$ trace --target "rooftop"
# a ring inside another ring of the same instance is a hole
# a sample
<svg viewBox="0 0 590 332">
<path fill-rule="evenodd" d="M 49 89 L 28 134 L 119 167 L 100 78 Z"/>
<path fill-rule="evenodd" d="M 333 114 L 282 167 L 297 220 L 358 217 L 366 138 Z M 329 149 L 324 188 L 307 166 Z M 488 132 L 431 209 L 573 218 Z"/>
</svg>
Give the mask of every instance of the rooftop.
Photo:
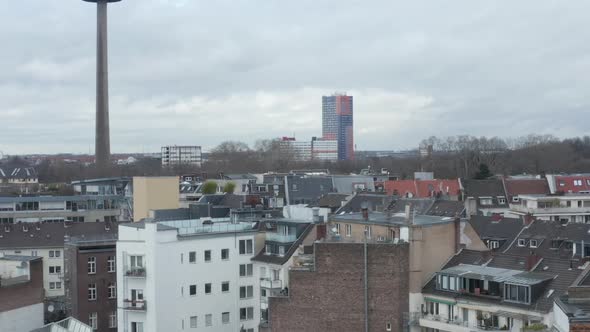
<svg viewBox="0 0 590 332">
<path fill-rule="evenodd" d="M 242 232 L 250 232 L 258 230 L 258 222 L 251 222 L 231 223 L 229 218 L 205 218 L 201 219 L 181 220 L 158 221 L 146 220 L 140 222 L 123 224 L 122 226 L 144 229 L 146 223 L 157 223 L 157 231 L 162 231 L 177 230 L 179 236 L 189 236 L 213 234 L 233 233 Z"/>
<path fill-rule="evenodd" d="M 362 213 L 342 213 L 337 215 L 333 215 L 329 217 L 331 221 L 338 222 L 338 221 L 345 222 L 352 222 L 364 224 L 400 225 L 409 225 L 409 222 L 404 213 L 389 214 L 381 212 L 370 212 L 367 220 L 363 217 Z M 452 222 L 454 221 L 455 217 L 447 217 L 423 215 L 415 215 L 410 218 L 413 225 L 426 226 Z"/>
<path fill-rule="evenodd" d="M 491 267 L 483 265 L 461 264 L 440 271 L 441 273 L 468 278 L 478 279 L 502 283 L 501 282 L 525 285 L 535 285 L 551 279 L 551 277 L 530 272 L 524 272 L 519 270 Z"/>
<path fill-rule="evenodd" d="M 74 201 L 99 200 L 102 199 L 120 199 L 120 195 L 76 195 L 74 196 L 32 196 L 10 197 L 0 197 L 0 203 L 11 203 L 34 202 L 51 202 Z"/>
</svg>

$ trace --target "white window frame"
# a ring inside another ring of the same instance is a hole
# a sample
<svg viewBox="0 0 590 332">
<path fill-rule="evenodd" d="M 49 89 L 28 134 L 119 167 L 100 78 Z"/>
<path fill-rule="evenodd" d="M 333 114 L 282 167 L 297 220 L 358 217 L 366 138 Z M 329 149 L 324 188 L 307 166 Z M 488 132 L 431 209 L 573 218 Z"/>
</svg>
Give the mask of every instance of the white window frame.
<svg viewBox="0 0 590 332">
<path fill-rule="evenodd" d="M 96 257 L 92 256 L 93 257 L 88 257 L 87 264 L 88 269 L 88 274 L 96 274 Z"/>
<path fill-rule="evenodd" d="M 198 317 L 196 316 L 190 316 L 189 321 L 191 323 L 189 323 L 190 328 L 197 328 L 198 326 Z"/>
<path fill-rule="evenodd" d="M 538 240 L 535 239 L 531 239 L 529 242 L 530 249 L 531 248 L 538 248 Z"/>
<path fill-rule="evenodd" d="M 340 224 L 338 223 L 336 223 L 334 224 L 335 228 L 334 226 L 335 230 L 335 234 L 337 235 L 340 235 Z"/>
<path fill-rule="evenodd" d="M 91 283 L 93 284 L 88 284 L 88 300 L 91 301 L 96 301 L 97 299 L 97 284 L 95 283 Z M 93 287 L 90 286 L 93 285 Z"/>
<path fill-rule="evenodd" d="M 98 316 L 97 312 L 93 312 L 89 314 L 89 324 L 88 324 L 93 330 L 97 330 L 98 328 Z"/>
<path fill-rule="evenodd" d="M 115 283 L 109 283 L 107 287 L 108 298 L 111 299 L 115 299 L 117 296 L 117 288 Z"/>
<path fill-rule="evenodd" d="M 526 239 L 518 239 L 517 242 L 517 246 L 520 247 L 525 247 L 526 245 Z"/>
<path fill-rule="evenodd" d="M 345 234 L 347 237 L 351 237 L 352 235 L 352 225 L 350 224 L 345 224 Z"/>
<path fill-rule="evenodd" d="M 117 328 L 117 313 L 118 312 L 114 311 L 109 314 L 109 328 Z"/>
<path fill-rule="evenodd" d="M 107 259 L 107 272 L 112 273 L 116 272 L 116 257 L 114 256 L 108 256 Z"/>
</svg>

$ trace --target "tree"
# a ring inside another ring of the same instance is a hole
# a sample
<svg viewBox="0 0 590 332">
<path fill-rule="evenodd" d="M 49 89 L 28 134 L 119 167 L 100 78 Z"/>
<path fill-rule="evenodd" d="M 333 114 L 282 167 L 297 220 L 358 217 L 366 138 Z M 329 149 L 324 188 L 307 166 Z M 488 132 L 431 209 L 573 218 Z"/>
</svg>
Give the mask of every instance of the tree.
<svg viewBox="0 0 590 332">
<path fill-rule="evenodd" d="M 474 178 L 480 180 L 486 179 L 490 178 L 493 174 L 490 172 L 489 167 L 485 164 L 483 163 L 479 165 L 479 171 L 475 174 Z"/>
<path fill-rule="evenodd" d="M 235 190 L 236 184 L 233 182 L 228 182 L 224 185 L 223 192 L 229 194 L 233 194 L 234 190 Z"/>
<path fill-rule="evenodd" d="M 205 194 L 215 194 L 217 191 L 217 183 L 213 181 L 206 181 L 203 185 L 202 189 L 202 193 Z"/>
</svg>

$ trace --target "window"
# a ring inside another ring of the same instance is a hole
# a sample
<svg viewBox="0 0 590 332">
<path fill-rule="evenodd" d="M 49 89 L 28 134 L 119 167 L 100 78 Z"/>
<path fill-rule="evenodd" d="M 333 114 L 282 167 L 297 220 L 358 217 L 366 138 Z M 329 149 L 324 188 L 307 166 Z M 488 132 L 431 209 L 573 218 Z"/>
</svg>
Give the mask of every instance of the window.
<svg viewBox="0 0 590 332">
<path fill-rule="evenodd" d="M 59 250 L 50 250 L 49 253 L 49 257 L 52 258 L 59 258 L 60 256 L 61 251 Z"/>
<path fill-rule="evenodd" d="M 449 276 L 449 290 L 457 290 L 456 283 L 456 277 L 453 276 Z"/>
<path fill-rule="evenodd" d="M 229 258 L 229 249 L 222 249 L 221 252 L 221 259 L 224 260 L 228 260 Z"/>
<path fill-rule="evenodd" d="M 192 264 L 196 263 L 196 252 L 192 251 L 190 252 L 189 253 L 189 263 L 193 263 Z"/>
<path fill-rule="evenodd" d="M 131 322 L 131 332 L 143 332 L 143 322 Z"/>
<path fill-rule="evenodd" d="M 190 285 L 189 288 L 189 295 L 192 296 L 196 296 L 197 290 L 197 286 L 195 285 Z"/>
<path fill-rule="evenodd" d="M 62 287 L 62 283 L 60 282 L 56 282 L 55 284 L 55 288 L 57 289 L 61 289 Z"/>
<path fill-rule="evenodd" d="M 55 282 L 50 282 L 49 285 L 50 290 L 54 290 L 56 287 Z"/>
<path fill-rule="evenodd" d="M 345 224 L 345 232 L 347 237 L 350 237 L 352 232 L 352 226 L 349 224 Z"/>
<path fill-rule="evenodd" d="M 530 247 L 533 248 L 537 248 L 538 246 L 538 241 L 533 239 L 534 240 L 530 240 Z"/>
<path fill-rule="evenodd" d="M 108 256 L 107 259 L 107 272 L 111 273 L 116 272 L 116 263 L 115 256 Z"/>
<path fill-rule="evenodd" d="M 292 184 L 292 191 L 297 191 L 297 185 L 296 184 Z"/>
<path fill-rule="evenodd" d="M 386 325 L 386 331 L 392 331 L 392 326 L 390 322 L 387 322 Z"/>
<path fill-rule="evenodd" d="M 366 238 L 370 239 L 371 237 L 371 226 L 365 226 L 365 234 Z"/>
<path fill-rule="evenodd" d="M 211 250 L 205 250 L 204 253 L 204 261 L 207 262 L 211 262 Z"/>
<path fill-rule="evenodd" d="M 504 286 L 505 296 L 505 300 L 515 302 L 526 303 L 530 303 L 530 292 L 529 287 L 525 286 L 515 285 L 506 283 Z"/>
<path fill-rule="evenodd" d="M 248 307 L 244 308 L 240 308 L 240 319 L 241 321 L 248 320 L 252 320 L 253 318 L 253 307 Z"/>
<path fill-rule="evenodd" d="M 109 299 L 113 299 L 116 298 L 116 285 L 113 283 L 109 283 L 108 286 L 108 297 Z"/>
<path fill-rule="evenodd" d="M 221 291 L 224 292 L 229 292 L 229 281 L 225 281 L 227 282 L 222 282 L 221 287 Z"/>
<path fill-rule="evenodd" d="M 96 257 L 89 257 L 88 260 L 88 274 L 95 274 L 96 272 Z"/>
<path fill-rule="evenodd" d="M 190 319 L 190 328 L 197 328 L 197 316 L 191 316 Z"/>
<path fill-rule="evenodd" d="M 91 312 L 89 316 L 89 323 L 90 327 L 94 330 L 97 330 L 98 326 L 97 321 L 97 317 L 98 317 L 96 312 Z"/>
<path fill-rule="evenodd" d="M 240 299 L 248 299 L 253 297 L 253 286 L 241 286 L 240 289 Z"/>
<path fill-rule="evenodd" d="M 442 289 L 449 289 L 448 282 L 449 280 L 448 279 L 449 277 L 445 275 L 443 275 L 442 278 Z"/>
<path fill-rule="evenodd" d="M 225 324 L 229 324 L 230 322 L 230 313 L 228 312 L 223 312 L 222 315 L 222 323 Z"/>
<path fill-rule="evenodd" d="M 109 328 L 117 328 L 117 318 L 116 311 L 114 311 L 109 314 Z"/>
<path fill-rule="evenodd" d="M 517 196 L 513 196 L 512 199 L 512 201 L 516 203 L 520 201 L 520 198 Z"/>
<path fill-rule="evenodd" d="M 483 197 L 481 198 L 480 199 L 480 204 L 483 205 L 490 205 L 494 204 L 492 202 L 492 198 L 488 197 Z"/>
<path fill-rule="evenodd" d="M 499 241 L 495 240 L 489 240 L 488 243 L 488 248 L 491 249 L 495 249 L 499 248 Z"/>
<path fill-rule="evenodd" d="M 239 253 L 240 255 L 247 254 L 252 254 L 253 252 L 253 241 L 251 240 L 240 240 L 239 243 Z"/>
<path fill-rule="evenodd" d="M 578 179 L 579 180 L 574 180 L 574 186 L 582 186 L 582 180 Z"/>
<path fill-rule="evenodd" d="M 278 246 L 278 253 L 280 256 L 284 256 L 285 252 L 285 246 Z"/>
<path fill-rule="evenodd" d="M 61 266 L 49 266 L 49 274 L 60 274 L 61 272 Z"/>
<path fill-rule="evenodd" d="M 205 286 L 205 294 L 211 294 L 212 289 L 211 284 L 212 283 L 206 283 Z"/>
<path fill-rule="evenodd" d="M 272 269 L 271 271 L 272 275 L 272 279 L 273 281 L 281 279 L 280 278 L 280 269 Z"/>
<path fill-rule="evenodd" d="M 334 229 L 333 229 L 336 235 L 340 235 L 340 225 L 339 223 L 335 223 L 334 225 Z"/>
<path fill-rule="evenodd" d="M 94 283 L 90 284 L 88 284 L 88 300 L 96 300 L 97 296 L 97 291 L 96 284 Z"/>
<path fill-rule="evenodd" d="M 205 325 L 208 326 L 212 326 L 212 314 L 206 314 L 205 317 Z"/>
<path fill-rule="evenodd" d="M 498 196 L 498 203 L 502 205 L 505 204 L 506 204 L 506 200 L 504 196 L 500 196 L 499 198 Z"/>
<path fill-rule="evenodd" d="M 526 246 L 526 240 L 524 239 L 518 239 L 518 241 L 517 246 L 522 247 Z"/>
<path fill-rule="evenodd" d="M 252 276 L 253 274 L 253 265 L 251 264 L 241 264 L 240 267 L 240 277 Z"/>
</svg>

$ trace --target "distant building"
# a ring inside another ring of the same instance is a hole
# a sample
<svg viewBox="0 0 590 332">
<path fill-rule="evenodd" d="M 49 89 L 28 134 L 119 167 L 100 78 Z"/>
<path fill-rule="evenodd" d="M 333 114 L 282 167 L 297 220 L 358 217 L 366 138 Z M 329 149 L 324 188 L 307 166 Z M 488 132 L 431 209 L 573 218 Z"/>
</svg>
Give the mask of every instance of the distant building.
<svg viewBox="0 0 590 332">
<path fill-rule="evenodd" d="M 354 160 L 354 154 L 353 107 L 353 97 L 345 94 L 334 94 L 333 96 L 322 96 L 322 131 L 323 139 L 330 140 L 337 140 L 338 148 L 338 160 Z"/>
<path fill-rule="evenodd" d="M 462 195 L 465 202 L 466 211 L 468 215 L 481 215 L 504 214 L 509 211 L 509 204 L 506 195 L 505 187 L 503 181 L 500 179 L 487 179 L 483 180 L 467 179 L 460 179 L 460 183 L 462 191 Z"/>
<path fill-rule="evenodd" d="M 427 198 L 434 197 L 451 200 L 458 200 L 461 193 L 459 181 L 458 179 L 436 179 L 432 180 L 391 180 L 383 182 L 384 189 L 388 195 L 392 195 L 409 198 Z"/>
<path fill-rule="evenodd" d="M 163 209 L 176 209 L 180 207 L 179 178 L 174 176 L 168 177 L 133 177 L 133 220 L 136 221 L 149 217 L 150 210 Z"/>
<path fill-rule="evenodd" d="M 251 259 L 259 250 L 257 237 L 258 231 L 255 223 L 236 223 L 215 219 L 152 222 L 148 221 L 120 225 L 117 246 L 117 272 L 118 330 L 136 332 L 145 331 L 174 331 L 200 329 L 215 331 L 237 331 L 256 332 L 260 321 L 258 271 L 254 269 Z"/>
<path fill-rule="evenodd" d="M 511 214 L 524 218 L 528 218 L 533 217 L 537 219 L 556 221 L 562 223 L 590 223 L 590 194 L 572 194 L 558 196 L 552 195 L 518 195 L 518 203 L 512 204 L 510 210 Z"/>
<path fill-rule="evenodd" d="M 1 165 L 0 163 L 0 192 L 24 193 L 33 192 L 38 185 L 38 176 L 35 168 L 27 166 L 15 166 Z"/>
<path fill-rule="evenodd" d="M 95 331 L 102 332 L 117 331 L 117 290 L 116 267 L 116 251 L 115 246 L 117 238 L 116 234 L 95 235 L 68 237 L 65 246 L 64 254 L 65 266 L 65 275 L 64 284 L 66 292 L 65 298 L 67 314 L 89 325 Z"/>
<path fill-rule="evenodd" d="M 200 167 L 202 163 L 202 153 L 201 146 L 178 146 L 175 145 L 171 146 L 164 146 L 161 148 L 162 162 L 162 166 L 183 165 L 192 165 Z"/>
<path fill-rule="evenodd" d="M 282 137 L 280 143 L 281 149 L 287 153 L 293 153 L 293 157 L 297 160 L 304 161 L 314 160 L 321 161 L 338 161 L 338 141 L 335 140 L 313 137 L 311 141 L 298 141 L 292 137 Z"/>
<path fill-rule="evenodd" d="M 551 193 L 556 193 L 560 192 L 567 193 L 590 193 L 590 174 L 555 174 L 553 175 L 548 175 L 546 176 Z"/>
<path fill-rule="evenodd" d="M 4 332 L 17 332 L 30 331 L 42 327 L 44 323 L 44 306 L 43 301 L 44 297 L 43 286 L 43 263 L 42 258 L 37 256 L 5 255 L 0 252 L 0 329 Z"/>
</svg>

